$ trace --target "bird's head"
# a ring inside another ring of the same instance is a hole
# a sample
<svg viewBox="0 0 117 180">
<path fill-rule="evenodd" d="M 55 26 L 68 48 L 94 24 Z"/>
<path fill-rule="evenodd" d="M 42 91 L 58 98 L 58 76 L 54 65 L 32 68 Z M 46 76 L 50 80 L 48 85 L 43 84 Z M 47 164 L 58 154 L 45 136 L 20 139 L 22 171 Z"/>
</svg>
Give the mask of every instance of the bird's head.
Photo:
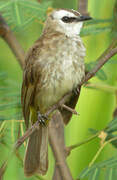
<svg viewBox="0 0 117 180">
<path fill-rule="evenodd" d="M 79 35 L 81 29 L 84 21 L 92 19 L 91 17 L 87 16 L 82 16 L 78 11 L 65 9 L 57 9 L 55 10 L 51 13 L 47 19 L 45 26 L 45 30 L 47 28 L 51 29 L 51 31 L 57 31 L 63 33 L 68 36 L 71 37 L 76 36 L 74 35 Z"/>
</svg>

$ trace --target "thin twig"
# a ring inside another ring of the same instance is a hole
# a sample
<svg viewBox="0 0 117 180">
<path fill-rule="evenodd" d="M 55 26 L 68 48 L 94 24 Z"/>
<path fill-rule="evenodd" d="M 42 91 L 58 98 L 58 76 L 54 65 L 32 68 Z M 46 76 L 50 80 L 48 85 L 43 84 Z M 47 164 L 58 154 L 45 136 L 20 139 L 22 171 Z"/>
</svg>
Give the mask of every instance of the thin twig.
<svg viewBox="0 0 117 180">
<path fill-rule="evenodd" d="M 99 69 L 113 56 L 116 54 L 117 54 L 117 48 L 113 48 L 115 49 L 111 49 L 106 55 L 105 52 L 102 54 L 100 58 L 98 58 L 97 63 L 93 69 L 89 72 L 87 73 L 84 79 L 81 83 L 80 85 L 82 85 L 94 76 Z"/>
<path fill-rule="evenodd" d="M 80 146 L 85 144 L 91 141 L 97 137 L 98 137 L 98 136 L 100 132 L 99 132 L 95 134 L 83 141 L 76 144 L 72 145 L 68 147 L 66 147 L 66 153 L 69 155 L 72 150 L 79 147 Z"/>
<path fill-rule="evenodd" d="M 105 91 L 106 92 L 115 94 L 117 90 L 117 86 L 112 86 L 107 84 L 97 83 L 91 83 L 89 82 L 85 84 L 85 88 L 86 87 L 98 90 Z"/>
<path fill-rule="evenodd" d="M 78 115 L 78 114 L 76 110 L 71 108 L 64 104 L 62 104 L 61 107 L 71 112 L 72 112 L 72 114 Z"/>
<path fill-rule="evenodd" d="M 101 152 L 106 145 L 111 142 L 115 140 L 117 140 L 117 137 L 115 137 L 111 139 L 102 144 L 102 145 L 95 155 L 92 160 L 89 164 L 89 167 L 91 167 L 94 163 Z"/>
</svg>

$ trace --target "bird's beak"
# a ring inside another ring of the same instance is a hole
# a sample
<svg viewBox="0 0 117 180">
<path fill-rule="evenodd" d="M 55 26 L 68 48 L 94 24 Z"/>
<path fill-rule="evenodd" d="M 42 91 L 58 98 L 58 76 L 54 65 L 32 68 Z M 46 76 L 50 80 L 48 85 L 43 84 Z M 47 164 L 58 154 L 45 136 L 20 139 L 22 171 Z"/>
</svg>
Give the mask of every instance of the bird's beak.
<svg viewBox="0 0 117 180">
<path fill-rule="evenodd" d="M 89 16 L 80 16 L 79 18 L 78 16 L 78 21 L 84 21 L 91 20 L 93 18 Z"/>
</svg>

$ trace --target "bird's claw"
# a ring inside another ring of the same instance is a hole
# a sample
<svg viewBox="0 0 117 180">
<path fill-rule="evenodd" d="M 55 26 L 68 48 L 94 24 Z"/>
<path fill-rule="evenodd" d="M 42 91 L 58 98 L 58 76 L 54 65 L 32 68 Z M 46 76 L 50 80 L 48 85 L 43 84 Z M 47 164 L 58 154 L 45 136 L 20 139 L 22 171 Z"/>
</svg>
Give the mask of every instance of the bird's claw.
<svg viewBox="0 0 117 180">
<path fill-rule="evenodd" d="M 48 119 L 48 117 L 46 115 L 42 114 L 39 112 L 38 113 L 38 120 L 39 122 L 42 126 L 46 126 Z"/>
</svg>

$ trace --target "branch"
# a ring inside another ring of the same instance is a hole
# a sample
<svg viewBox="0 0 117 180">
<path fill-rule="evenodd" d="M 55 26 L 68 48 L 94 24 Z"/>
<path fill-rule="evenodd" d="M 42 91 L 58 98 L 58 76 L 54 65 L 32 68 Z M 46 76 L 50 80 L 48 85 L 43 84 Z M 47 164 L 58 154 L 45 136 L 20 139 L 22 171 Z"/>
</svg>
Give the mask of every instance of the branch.
<svg viewBox="0 0 117 180">
<path fill-rule="evenodd" d="M 92 160 L 89 164 L 89 167 L 91 167 L 94 163 L 101 152 L 105 146 L 113 141 L 117 140 L 117 137 L 114 137 L 109 140 L 104 142 L 100 148 L 95 155 Z"/>
<path fill-rule="evenodd" d="M 81 83 L 80 85 L 82 85 L 90 79 L 95 75 L 97 71 L 99 71 L 104 64 L 113 56 L 116 54 L 117 54 L 117 48 L 113 48 L 115 49 L 111 49 L 105 56 L 105 52 L 102 54 L 100 58 L 99 57 L 97 61 L 97 65 L 95 65 L 95 66 L 91 71 L 87 73 L 84 79 Z"/>
<path fill-rule="evenodd" d="M 60 112 L 57 112 L 57 116 L 56 113 L 51 121 L 50 120 L 49 132 L 50 132 L 51 130 L 52 134 L 54 134 L 54 138 L 51 137 L 53 136 L 50 136 L 51 133 L 49 133 L 49 140 L 51 146 L 53 151 L 54 156 L 56 161 L 55 168 L 54 172 L 53 179 L 58 180 L 70 179 L 72 180 L 72 176 L 66 163 L 66 156 L 65 147 L 65 143 L 63 137 L 64 139 L 64 127 L 62 118 Z M 56 142 L 57 138 L 58 140 L 57 145 Z M 53 126 L 54 124 L 54 128 Z"/>
<path fill-rule="evenodd" d="M 89 88 L 87 87 L 94 89 L 104 91 L 110 93 L 116 94 L 117 90 L 117 86 L 107 85 L 109 84 L 97 83 L 91 83 L 89 82 L 85 84 L 85 87 Z"/>
<path fill-rule="evenodd" d="M 100 132 L 99 132 L 95 134 L 81 142 L 78 143 L 70 146 L 68 147 L 66 147 L 66 151 L 67 155 L 69 155 L 73 149 L 78 148 L 78 147 L 87 143 L 91 141 L 99 136 Z"/>
<path fill-rule="evenodd" d="M 78 3 L 78 8 L 81 14 L 82 13 L 84 15 L 88 15 L 87 9 L 88 1 L 89 0 L 79 0 Z"/>
<path fill-rule="evenodd" d="M 22 69 L 24 65 L 24 61 L 25 55 L 24 51 L 18 42 L 16 38 L 12 32 L 9 27 L 6 23 L 2 16 L 0 14 L 0 35 L 6 42 L 9 46 L 13 53 L 16 57 L 17 60 L 20 65 Z"/>
<path fill-rule="evenodd" d="M 62 104 L 61 107 L 67 110 L 68 111 L 69 111 L 73 114 L 78 115 L 78 114 L 75 109 L 73 109 L 64 104 Z"/>
</svg>

